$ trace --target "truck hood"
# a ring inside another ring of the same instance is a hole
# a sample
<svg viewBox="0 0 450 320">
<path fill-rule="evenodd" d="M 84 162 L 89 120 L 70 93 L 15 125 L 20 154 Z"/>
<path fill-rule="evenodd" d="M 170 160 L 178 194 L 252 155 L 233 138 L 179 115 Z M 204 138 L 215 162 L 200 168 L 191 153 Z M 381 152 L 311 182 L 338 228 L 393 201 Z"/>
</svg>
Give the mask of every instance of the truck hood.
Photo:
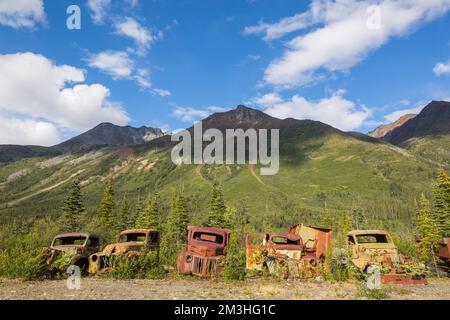
<svg viewBox="0 0 450 320">
<path fill-rule="evenodd" d="M 125 253 L 131 251 L 139 251 L 144 247 L 144 243 L 142 242 L 127 242 L 125 243 L 121 243 L 111 244 L 105 247 L 103 251 L 104 254 L 123 253 Z"/>
</svg>

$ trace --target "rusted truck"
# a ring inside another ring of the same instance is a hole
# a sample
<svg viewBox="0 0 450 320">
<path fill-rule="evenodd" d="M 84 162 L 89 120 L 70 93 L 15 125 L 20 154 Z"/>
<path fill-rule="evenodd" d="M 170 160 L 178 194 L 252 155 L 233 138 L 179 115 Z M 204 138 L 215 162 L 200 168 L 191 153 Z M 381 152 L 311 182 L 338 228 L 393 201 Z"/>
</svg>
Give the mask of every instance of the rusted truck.
<svg viewBox="0 0 450 320">
<path fill-rule="evenodd" d="M 177 259 L 177 272 L 184 274 L 190 274 L 202 277 L 207 277 L 216 275 L 223 271 L 224 260 L 226 255 L 226 250 L 229 240 L 231 230 L 227 229 L 208 227 L 188 226 L 188 231 L 186 251 L 180 253 Z"/>
<path fill-rule="evenodd" d="M 303 225 L 295 225 L 286 233 L 270 234 L 272 233 L 252 233 L 247 235 L 246 240 L 246 266 L 248 270 L 261 270 L 265 269 L 272 274 L 277 274 L 283 278 L 290 277 L 301 277 L 306 278 L 311 277 L 317 274 L 317 268 L 320 263 L 324 262 L 326 255 L 331 245 L 331 230 L 305 226 Z"/>
<path fill-rule="evenodd" d="M 446 272 L 449 277 L 450 275 L 450 237 L 446 237 L 441 240 L 439 250 L 438 248 L 437 255 L 438 257 L 440 261 L 439 261 L 441 269 Z"/>
<path fill-rule="evenodd" d="M 54 237 L 54 238 L 49 248 L 45 248 L 46 256 L 46 263 L 50 271 L 56 271 L 65 272 L 68 266 L 73 265 L 78 266 L 83 274 L 87 271 L 89 263 L 89 256 L 100 249 L 100 238 L 93 234 L 80 232 L 81 233 L 72 233 L 60 234 Z"/>
<path fill-rule="evenodd" d="M 445 237 L 440 240 L 439 246 L 435 251 L 435 260 L 438 274 L 444 276 L 446 275 L 450 277 L 450 239 L 449 237 Z M 415 242 L 420 243 L 422 238 L 419 236 L 415 236 Z"/>
<path fill-rule="evenodd" d="M 349 248 L 351 251 L 351 261 L 361 272 L 365 273 L 370 266 L 378 266 L 382 269 L 381 282 L 385 284 L 428 284 L 424 273 L 412 274 L 407 273 L 407 266 L 413 264 L 410 260 L 405 258 L 400 254 L 389 233 L 383 230 L 355 230 L 348 233 L 347 238 Z"/>
<path fill-rule="evenodd" d="M 143 249 L 154 250 L 159 250 L 160 244 L 160 231 L 153 229 L 132 229 L 123 231 L 119 234 L 117 243 L 113 244 L 107 245 L 102 252 L 93 253 L 89 258 L 89 266 L 88 270 L 89 274 L 94 274 L 107 272 L 111 270 L 111 257 L 121 255 L 125 255 L 130 258 L 140 255 Z"/>
<path fill-rule="evenodd" d="M 314 260 L 317 263 L 324 262 L 331 249 L 332 243 L 332 231 L 331 229 L 308 226 L 302 224 L 298 224 L 290 228 L 289 233 L 300 237 L 302 241 L 303 249 L 303 258 L 309 260 L 312 264 Z"/>
</svg>

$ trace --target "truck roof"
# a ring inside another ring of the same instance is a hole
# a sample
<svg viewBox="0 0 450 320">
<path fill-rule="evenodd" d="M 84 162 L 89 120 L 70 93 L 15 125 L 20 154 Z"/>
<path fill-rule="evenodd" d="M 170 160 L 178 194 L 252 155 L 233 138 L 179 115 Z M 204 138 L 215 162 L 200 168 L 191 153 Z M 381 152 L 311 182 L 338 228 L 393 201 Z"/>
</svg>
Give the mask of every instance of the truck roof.
<svg viewBox="0 0 450 320">
<path fill-rule="evenodd" d="M 231 233 L 231 229 L 212 227 L 206 227 L 192 226 L 188 226 L 188 230 L 191 231 L 197 232 L 214 233 L 222 234 L 224 233 L 228 234 Z"/>
<path fill-rule="evenodd" d="M 84 237 L 89 238 L 94 237 L 92 238 L 97 238 L 99 237 L 94 234 L 86 232 L 75 232 L 73 233 L 69 233 L 59 234 L 54 237 L 54 239 L 61 238 L 79 237 Z"/>
<path fill-rule="evenodd" d="M 359 235 L 381 235 L 389 235 L 389 233 L 387 231 L 383 230 L 353 230 L 348 233 L 348 235 L 358 236 Z"/>
</svg>

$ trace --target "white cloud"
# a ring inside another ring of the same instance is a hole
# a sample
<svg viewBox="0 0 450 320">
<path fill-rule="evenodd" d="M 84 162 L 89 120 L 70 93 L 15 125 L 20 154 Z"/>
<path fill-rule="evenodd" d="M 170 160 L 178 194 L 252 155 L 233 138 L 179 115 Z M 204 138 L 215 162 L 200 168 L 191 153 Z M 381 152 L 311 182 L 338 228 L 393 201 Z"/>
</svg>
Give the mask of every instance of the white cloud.
<svg viewBox="0 0 450 320">
<path fill-rule="evenodd" d="M 118 21 L 114 24 L 116 34 L 128 37 L 134 40 L 138 44 L 140 53 L 143 53 L 150 47 L 152 43 L 158 40 L 162 39 L 163 35 L 162 31 L 154 32 L 138 23 L 134 18 L 126 17 Z"/>
<path fill-rule="evenodd" d="M 106 51 L 96 54 L 91 55 L 87 59 L 89 67 L 98 69 L 116 79 L 128 78 L 132 75 L 134 67 L 134 63 L 129 57 L 127 52 L 119 51 Z"/>
<path fill-rule="evenodd" d="M 168 90 L 156 88 L 152 88 L 153 93 L 162 97 L 166 97 L 171 95 L 171 92 Z"/>
<path fill-rule="evenodd" d="M 111 0 L 88 0 L 88 6 L 92 12 L 91 17 L 94 23 L 99 24 L 103 23 L 105 18 L 107 14 L 108 8 L 110 8 L 111 4 Z"/>
<path fill-rule="evenodd" d="M 115 80 L 125 79 L 130 80 L 134 80 L 141 88 L 149 90 L 152 94 L 164 97 L 169 96 L 171 94 L 168 90 L 153 88 L 150 78 L 150 70 L 143 68 L 136 68 L 134 62 L 130 57 L 128 53 L 123 51 L 105 51 L 97 54 L 92 54 L 86 59 L 89 67 L 100 70 L 102 72 L 110 76 Z"/>
<path fill-rule="evenodd" d="M 76 131 L 83 131 L 91 128 L 101 122 L 110 122 L 120 125 L 126 125 L 130 119 L 120 104 L 113 102 L 109 100 L 110 90 L 100 84 L 85 85 L 85 74 L 83 70 L 67 65 L 58 65 L 40 54 L 28 53 L 0 55 L 0 112 L 16 119 L 32 120 L 42 128 L 44 123 L 50 123 L 61 129 L 66 129 Z M 47 125 L 47 132 L 54 130 Z"/>
<path fill-rule="evenodd" d="M 257 104 L 267 108 L 272 106 L 283 102 L 283 100 L 279 94 L 277 93 L 268 93 L 270 94 L 266 94 L 257 98 L 252 101 L 253 102 Z"/>
<path fill-rule="evenodd" d="M 330 97 L 322 99 L 318 101 L 308 101 L 303 97 L 295 95 L 289 100 L 284 100 L 279 94 L 275 93 L 268 94 L 253 100 L 253 102 L 262 106 L 265 112 L 274 117 L 283 119 L 288 118 L 317 120 L 344 131 L 350 131 L 358 128 L 362 126 L 367 118 L 372 114 L 370 110 L 363 106 L 358 106 L 353 102 L 344 98 L 345 90 L 339 90 Z"/>
<path fill-rule="evenodd" d="M 62 139 L 57 127 L 53 124 L 48 122 L 28 119 L 28 121 L 0 115 L 0 144 L 15 144 L 32 145 L 51 146 L 59 143 Z"/>
<path fill-rule="evenodd" d="M 15 28 L 22 28 L 20 27 L 31 28 L 37 24 L 45 21 L 45 16 L 43 0 L 0 0 L 0 25 L 4 25 Z"/>
<path fill-rule="evenodd" d="M 384 117 L 387 121 L 394 122 L 398 120 L 401 117 L 408 114 L 419 114 L 425 106 L 424 105 L 420 105 L 414 108 L 405 109 L 396 111 L 384 116 Z"/>
<path fill-rule="evenodd" d="M 436 64 L 434 68 L 433 67 L 433 71 L 436 75 L 441 76 L 439 75 L 449 74 L 450 72 L 450 59 L 449 61 Z"/>
<path fill-rule="evenodd" d="M 203 119 L 214 113 L 219 112 L 223 112 L 228 109 L 220 107 L 214 106 L 210 106 L 206 108 L 179 107 L 176 107 L 173 111 L 173 116 L 174 116 L 184 122 L 189 123 L 193 123 Z"/>
<path fill-rule="evenodd" d="M 435 19 L 445 14 L 450 8 L 450 0 L 403 0 L 393 1 L 387 0 L 379 1 L 337 0 L 333 1 L 313 0 L 308 11 L 289 18 L 285 18 L 274 24 L 262 24 L 246 28 L 243 32 L 249 34 L 264 33 L 264 39 L 270 40 L 278 38 L 294 31 L 302 30 L 307 32 L 295 37 L 290 41 L 286 43 L 286 49 L 282 56 L 271 63 L 265 71 L 264 83 L 281 88 L 289 88 L 315 81 L 317 73 L 324 70 L 330 72 L 345 71 L 362 61 L 368 54 L 385 44 L 393 37 L 404 36 L 421 24 Z M 367 10 L 369 6 L 379 3 L 381 22 L 379 29 L 368 28 L 367 24 L 370 17 Z"/>
</svg>

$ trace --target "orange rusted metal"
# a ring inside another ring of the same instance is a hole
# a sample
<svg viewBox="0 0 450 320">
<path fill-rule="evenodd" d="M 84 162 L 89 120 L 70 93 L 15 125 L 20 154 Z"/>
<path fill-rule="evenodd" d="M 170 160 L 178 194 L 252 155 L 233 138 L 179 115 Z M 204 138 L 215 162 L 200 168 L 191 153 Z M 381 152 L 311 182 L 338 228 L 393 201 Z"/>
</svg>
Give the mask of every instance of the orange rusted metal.
<svg viewBox="0 0 450 320">
<path fill-rule="evenodd" d="M 310 226 L 306 226 L 302 224 L 298 224 L 290 228 L 289 233 L 299 236 L 301 238 L 304 249 L 304 255 L 310 256 L 323 261 L 331 249 L 332 233 L 331 229 L 321 228 Z"/>
<path fill-rule="evenodd" d="M 440 246 L 437 253 L 439 258 L 446 261 L 448 263 L 450 260 L 450 237 L 445 237 L 447 238 L 443 238 L 440 243 Z"/>
<path fill-rule="evenodd" d="M 100 239 L 96 235 L 84 232 L 78 232 L 76 233 L 69 233 L 56 235 L 49 248 L 45 248 L 46 256 L 46 264 L 51 271 L 57 271 L 55 270 L 64 271 L 70 265 L 75 265 L 79 267 L 83 273 L 87 271 L 89 260 L 89 256 L 93 253 L 99 251 Z"/>
<path fill-rule="evenodd" d="M 188 226 L 188 236 L 186 250 L 179 255 L 177 259 L 177 271 L 183 274 L 190 274 L 203 277 L 213 276 L 219 273 L 223 270 L 223 265 L 226 254 L 226 248 L 229 241 L 231 230 L 227 229 L 208 227 Z"/>
<path fill-rule="evenodd" d="M 316 268 L 320 262 L 311 251 L 306 251 L 301 238 L 292 232 L 290 233 L 280 233 L 276 234 L 266 233 L 251 233 L 246 236 L 246 266 L 248 270 L 260 270 L 267 269 L 270 274 L 276 273 L 280 276 L 285 277 L 310 277 L 316 275 Z"/>
<path fill-rule="evenodd" d="M 348 245 L 352 255 L 352 263 L 359 268 L 361 272 L 366 272 L 370 266 L 380 266 L 383 270 L 380 281 L 384 284 L 402 284 L 406 285 L 421 284 L 428 284 L 425 273 L 416 275 L 408 274 L 405 270 L 413 266 L 413 262 L 399 253 L 398 249 L 389 233 L 384 230 L 354 230 L 348 233 Z"/>
<path fill-rule="evenodd" d="M 405 274 L 398 274 L 392 273 L 390 274 L 385 274 L 381 275 L 381 283 L 384 284 L 391 284 L 412 285 L 427 285 L 428 283 L 426 277 L 422 275 L 418 276 L 413 276 Z"/>
<path fill-rule="evenodd" d="M 104 251 L 93 254 L 89 257 L 89 267 L 88 272 L 91 274 L 102 273 L 108 271 L 110 267 L 108 258 L 112 256 L 125 254 L 131 258 L 139 255 L 144 248 L 150 250 L 159 250 L 160 242 L 160 232 L 155 229 L 133 229 L 129 230 L 125 230 L 119 234 L 117 243 L 108 245 L 102 250 Z"/>
</svg>

